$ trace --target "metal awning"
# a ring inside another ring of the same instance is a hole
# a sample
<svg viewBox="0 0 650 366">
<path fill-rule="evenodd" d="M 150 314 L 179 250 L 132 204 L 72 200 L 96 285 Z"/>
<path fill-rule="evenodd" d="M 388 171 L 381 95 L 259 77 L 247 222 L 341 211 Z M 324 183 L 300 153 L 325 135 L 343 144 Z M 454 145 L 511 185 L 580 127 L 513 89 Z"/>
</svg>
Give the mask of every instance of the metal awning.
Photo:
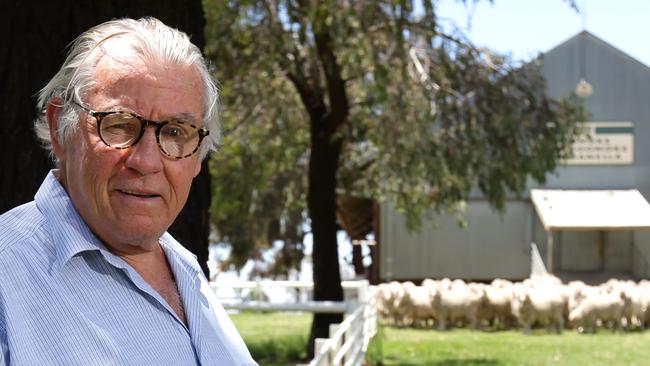
<svg viewBox="0 0 650 366">
<path fill-rule="evenodd" d="M 591 230 L 598 231 L 621 230 L 650 229 L 650 205 L 639 191 L 635 189 L 627 190 L 551 190 L 531 189 L 531 198 L 537 213 L 546 231 L 578 231 Z"/>
<path fill-rule="evenodd" d="M 601 260 L 601 268 L 604 268 L 605 231 L 650 229 L 650 206 L 642 194 L 636 189 L 626 190 L 551 190 L 531 189 L 531 199 L 542 224 L 547 232 L 547 251 L 546 258 L 549 272 L 553 272 L 553 250 L 554 245 L 552 231 L 599 231 L 598 250 Z"/>
</svg>

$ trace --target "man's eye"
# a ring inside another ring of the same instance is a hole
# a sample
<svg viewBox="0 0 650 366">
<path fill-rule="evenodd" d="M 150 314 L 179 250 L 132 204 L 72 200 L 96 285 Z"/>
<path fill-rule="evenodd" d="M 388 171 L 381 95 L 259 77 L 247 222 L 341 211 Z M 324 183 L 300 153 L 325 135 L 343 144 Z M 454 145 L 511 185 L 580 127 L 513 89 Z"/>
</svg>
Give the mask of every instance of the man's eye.
<svg viewBox="0 0 650 366">
<path fill-rule="evenodd" d="M 118 134 L 133 134 L 137 133 L 139 129 L 136 123 L 124 122 L 115 122 L 113 123 L 107 124 L 101 127 L 104 131 L 113 133 Z"/>
<path fill-rule="evenodd" d="M 172 127 L 168 129 L 167 128 L 166 132 L 168 136 L 173 137 L 181 136 L 183 133 L 183 132 L 180 128 L 176 127 Z"/>
<path fill-rule="evenodd" d="M 176 139 L 188 139 L 190 131 L 182 125 L 178 124 L 170 124 L 165 126 L 161 132 L 164 136 Z"/>
</svg>

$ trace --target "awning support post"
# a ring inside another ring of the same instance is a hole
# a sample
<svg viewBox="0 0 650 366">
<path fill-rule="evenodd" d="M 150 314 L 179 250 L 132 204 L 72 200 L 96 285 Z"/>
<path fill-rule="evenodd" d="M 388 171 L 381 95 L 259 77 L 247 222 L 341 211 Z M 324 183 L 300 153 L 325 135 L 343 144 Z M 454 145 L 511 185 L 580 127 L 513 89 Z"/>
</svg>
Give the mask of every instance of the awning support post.
<svg viewBox="0 0 650 366">
<path fill-rule="evenodd" d="M 553 248 L 554 244 L 553 239 L 553 232 L 551 231 L 547 231 L 547 270 L 550 275 L 554 272 L 553 267 Z"/>
<path fill-rule="evenodd" d="M 598 232 L 598 250 L 599 260 L 600 270 L 601 272 L 605 270 L 605 255 L 606 237 L 606 233 L 603 229 Z"/>
</svg>

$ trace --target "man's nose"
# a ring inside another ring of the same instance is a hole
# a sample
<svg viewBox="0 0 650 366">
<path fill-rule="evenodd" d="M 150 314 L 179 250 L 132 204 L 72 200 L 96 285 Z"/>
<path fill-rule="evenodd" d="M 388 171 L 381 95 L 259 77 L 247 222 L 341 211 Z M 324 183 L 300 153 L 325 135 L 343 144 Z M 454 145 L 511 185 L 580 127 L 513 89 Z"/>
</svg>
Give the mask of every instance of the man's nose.
<svg viewBox="0 0 650 366">
<path fill-rule="evenodd" d="M 145 127 L 143 135 L 137 143 L 128 149 L 128 154 L 126 161 L 126 166 L 139 172 L 144 175 L 158 172 L 162 170 L 163 165 L 161 152 L 156 139 L 155 131 L 155 127 Z"/>
</svg>

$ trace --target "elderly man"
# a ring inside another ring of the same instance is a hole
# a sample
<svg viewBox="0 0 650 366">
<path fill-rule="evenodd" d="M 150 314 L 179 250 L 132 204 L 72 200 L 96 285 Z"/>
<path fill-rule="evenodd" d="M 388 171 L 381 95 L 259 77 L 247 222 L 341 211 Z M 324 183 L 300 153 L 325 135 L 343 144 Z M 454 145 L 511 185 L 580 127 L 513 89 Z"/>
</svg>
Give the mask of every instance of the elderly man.
<svg viewBox="0 0 650 366">
<path fill-rule="evenodd" d="M 137 20 L 125 19 L 106 22 L 83 33 L 73 44 L 64 65 L 40 93 L 39 104 L 44 114 L 35 122 L 37 134 L 51 152 L 58 168 L 48 174 L 33 201 L 0 215 L 0 365 L 256 365 L 241 338 L 217 300 L 194 257 L 166 232 L 185 204 L 193 178 L 201 171 L 201 160 L 218 140 L 217 91 L 198 48 L 191 43 L 186 35 L 151 18 Z"/>
</svg>

